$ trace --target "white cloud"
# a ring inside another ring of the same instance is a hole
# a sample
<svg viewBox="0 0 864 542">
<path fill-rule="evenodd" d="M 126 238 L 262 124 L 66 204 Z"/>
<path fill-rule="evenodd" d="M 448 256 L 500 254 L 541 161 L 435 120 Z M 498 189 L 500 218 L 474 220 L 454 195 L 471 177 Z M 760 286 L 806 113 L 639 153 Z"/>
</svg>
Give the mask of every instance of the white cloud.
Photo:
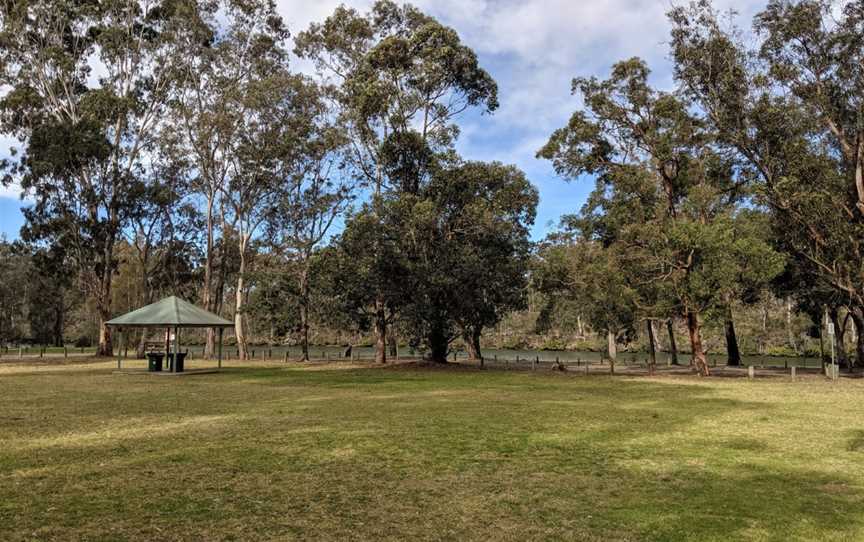
<svg viewBox="0 0 864 542">
<path fill-rule="evenodd" d="M 565 207 L 570 212 L 578 209 L 589 187 L 575 183 L 565 190 L 562 182 L 556 179 L 549 164 L 535 159 L 535 153 L 545 142 L 553 130 L 564 125 L 579 103 L 570 93 L 571 79 L 577 76 L 605 77 L 615 62 L 635 56 L 642 57 L 653 71 L 652 84 L 669 90 L 673 84 L 668 56 L 669 24 L 665 15 L 675 3 L 684 4 L 687 0 L 509 0 L 412 0 L 413 4 L 457 30 L 463 42 L 476 51 L 483 65 L 498 82 L 500 107 L 492 116 L 468 115 L 460 120 L 461 134 L 459 149 L 468 159 L 493 160 L 516 164 L 524 170 L 541 189 L 540 221 L 555 220 Z M 341 2 L 337 0 L 308 1 L 298 0 L 278 0 L 280 12 L 294 34 L 307 28 L 311 21 L 323 21 Z M 715 0 L 715 6 L 722 10 L 734 9 L 739 12 L 738 23 L 748 29 L 753 16 L 767 0 Z M 345 4 L 363 12 L 372 4 L 372 0 L 345 0 Z M 295 63 L 295 69 L 311 72 L 309 64 Z M 566 193 L 574 200 L 564 204 Z"/>
<path fill-rule="evenodd" d="M 0 185 L 0 198 L 6 198 L 18 200 L 20 199 L 21 191 L 20 187 L 16 184 L 13 184 L 7 187 L 7 186 Z"/>
</svg>

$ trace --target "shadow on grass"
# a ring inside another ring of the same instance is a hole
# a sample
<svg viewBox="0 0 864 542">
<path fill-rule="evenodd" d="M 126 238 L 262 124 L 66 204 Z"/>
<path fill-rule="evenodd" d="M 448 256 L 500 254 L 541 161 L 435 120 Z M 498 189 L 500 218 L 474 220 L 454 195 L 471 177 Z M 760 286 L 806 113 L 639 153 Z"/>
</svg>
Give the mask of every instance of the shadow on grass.
<svg viewBox="0 0 864 542">
<path fill-rule="evenodd" d="M 222 373 L 187 379 L 122 378 L 84 372 L 63 380 L 30 378 L 1 399 L 0 433 L 27 447 L 0 446 L 0 520 L 20 538 L 42 528 L 43 538 L 142 537 L 141 525 L 211 539 L 293 536 L 311 538 L 380 538 L 382 525 L 396 538 L 432 537 L 443 532 L 454 538 L 568 538 L 681 540 L 698 539 L 853 539 L 862 529 L 860 478 L 830 475 L 801 461 L 767 463 L 776 444 L 761 434 L 705 434 L 699 423 L 717 416 L 766 414 L 775 404 L 731 398 L 706 385 L 603 377 L 561 378 L 518 372 L 462 372 L 373 369 L 294 370 L 230 367 Z M 220 422 L 176 425 L 186 418 L 209 420 L 208 415 Z"/>
</svg>

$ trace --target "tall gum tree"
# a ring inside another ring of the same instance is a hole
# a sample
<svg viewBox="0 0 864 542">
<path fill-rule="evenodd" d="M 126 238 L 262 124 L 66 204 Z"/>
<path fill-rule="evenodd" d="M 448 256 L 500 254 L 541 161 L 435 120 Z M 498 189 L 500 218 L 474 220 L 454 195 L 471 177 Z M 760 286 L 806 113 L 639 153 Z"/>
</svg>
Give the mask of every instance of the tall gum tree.
<svg viewBox="0 0 864 542">
<path fill-rule="evenodd" d="M 197 16 L 196 2 L 122 1 L 90 2 L 32 0 L 4 2 L 0 8 L 0 84 L 10 89 L 0 103 L 3 132 L 20 140 L 23 149 L 8 166 L 5 182 L 18 181 L 35 203 L 25 211 L 26 224 L 22 233 L 26 239 L 63 245 L 80 276 L 83 289 L 93 298 L 100 321 L 98 355 L 112 354 L 111 334 L 105 323 L 111 317 L 112 277 L 116 267 L 115 246 L 137 203 L 141 188 L 139 178 L 148 153 L 156 151 L 152 142 L 164 117 L 167 98 L 178 77 L 178 58 L 172 53 L 175 42 Z"/>
<path fill-rule="evenodd" d="M 640 294 L 635 300 L 646 317 L 681 316 L 686 322 L 695 369 L 705 376 L 709 371 L 702 338 L 703 314 L 721 302 L 720 291 L 738 286 L 734 279 L 739 261 L 721 257 L 724 250 L 731 250 L 733 215 L 736 205 L 744 195 L 731 161 L 711 148 L 711 134 L 690 112 L 690 104 L 677 95 L 656 91 L 647 84 L 649 70 L 639 58 L 616 63 L 608 80 L 578 78 L 573 81 L 573 92 L 583 98 L 584 109 L 573 114 L 567 126 L 554 132 L 539 156 L 552 160 L 557 172 L 570 179 L 586 174 L 597 177 L 597 187 L 582 212 L 578 225 L 585 239 L 600 242 L 606 247 L 615 247 L 627 263 L 622 272 L 631 275 L 629 285 Z M 752 244 L 737 246 L 735 250 L 764 252 L 767 245 L 749 237 Z"/>
<path fill-rule="evenodd" d="M 384 199 L 402 194 L 416 194 L 428 170 L 416 159 L 450 148 L 458 132 L 454 120 L 468 108 L 479 107 L 486 113 L 497 109 L 497 86 L 489 74 L 480 67 L 475 53 L 461 42 L 457 33 L 410 5 L 400 5 L 388 0 L 377 0 L 366 15 L 341 5 L 322 23 L 315 23 L 297 36 L 295 52 L 300 57 L 313 61 L 339 109 L 342 124 L 346 127 L 350 144 L 349 155 L 358 174 L 358 180 L 373 190 L 373 212 L 381 211 Z M 374 324 L 377 362 L 386 362 L 387 329 L 396 308 L 388 305 L 383 292 L 378 292 L 374 304 Z M 384 155 L 405 157 L 404 165 L 414 165 L 395 169 L 386 167 Z M 376 245 L 372 250 L 383 253 L 384 248 Z"/>
<path fill-rule="evenodd" d="M 232 164 L 240 143 L 244 109 L 237 105 L 241 94 L 252 81 L 266 77 L 271 67 L 284 62 L 287 31 L 277 15 L 273 1 L 212 0 L 200 3 L 202 15 L 198 25 L 191 28 L 178 43 L 177 54 L 185 58 L 182 75 L 182 84 L 177 86 L 171 96 L 171 116 L 180 140 L 177 150 L 181 158 L 190 160 L 193 173 L 189 181 L 197 195 L 204 219 L 204 273 L 201 297 L 204 308 L 217 314 L 222 310 L 225 270 L 230 257 L 223 249 L 227 247 L 227 240 L 220 240 L 221 234 L 234 226 L 227 222 L 226 202 L 222 198 L 232 176 Z M 215 352 L 215 332 L 208 329 L 204 354 L 211 358 Z"/>
<path fill-rule="evenodd" d="M 864 320 L 864 221 L 861 185 L 864 144 L 864 77 L 861 66 L 864 55 L 864 10 L 859 2 L 849 2 L 834 16 L 831 3 L 815 0 L 792 2 L 773 1 L 754 19 L 756 46 L 745 44 L 735 26 L 722 18 L 706 0 L 670 11 L 669 16 L 673 24 L 671 44 L 677 82 L 704 114 L 704 119 L 717 135 L 717 145 L 736 155 L 764 203 L 770 208 L 778 246 L 794 256 L 803 273 L 817 278 L 846 301 L 855 318 Z M 857 342 L 858 363 L 864 358 L 864 339 Z"/>
</svg>

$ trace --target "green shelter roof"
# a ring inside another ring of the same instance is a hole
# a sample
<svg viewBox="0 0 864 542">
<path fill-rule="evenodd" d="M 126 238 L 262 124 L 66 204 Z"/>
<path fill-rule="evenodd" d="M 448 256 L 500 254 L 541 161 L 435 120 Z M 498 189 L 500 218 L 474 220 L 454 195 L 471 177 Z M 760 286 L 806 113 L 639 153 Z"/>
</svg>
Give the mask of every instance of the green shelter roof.
<svg viewBox="0 0 864 542">
<path fill-rule="evenodd" d="M 221 327 L 233 327 L 234 323 L 198 307 L 175 296 L 171 296 L 108 321 L 105 325 L 120 327 Z"/>
</svg>

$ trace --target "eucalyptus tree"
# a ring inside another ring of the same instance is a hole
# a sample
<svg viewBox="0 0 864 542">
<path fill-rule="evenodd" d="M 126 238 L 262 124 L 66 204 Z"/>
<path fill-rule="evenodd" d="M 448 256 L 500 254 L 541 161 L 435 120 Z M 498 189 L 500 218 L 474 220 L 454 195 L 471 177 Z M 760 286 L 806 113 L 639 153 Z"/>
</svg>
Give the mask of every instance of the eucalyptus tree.
<svg viewBox="0 0 864 542">
<path fill-rule="evenodd" d="M 495 162 L 459 162 L 445 164 L 433 172 L 429 182 L 421 187 L 419 195 L 403 198 L 401 243 L 412 288 L 402 303 L 399 323 L 407 329 L 415 346 L 422 346 L 433 362 L 445 362 L 451 342 L 460 336 L 464 339 L 473 357 L 481 360 L 480 339 L 483 329 L 497 325 L 507 313 L 524 307 L 531 245 L 529 228 L 533 224 L 538 200 L 537 191 L 518 168 Z"/>
<path fill-rule="evenodd" d="M 313 61 L 339 110 L 340 120 L 347 130 L 350 157 L 359 181 L 372 188 L 374 213 L 380 209 L 385 198 L 418 193 L 423 182 L 428 179 L 433 156 L 450 148 L 459 132 L 454 122 L 458 115 L 475 106 L 488 113 L 497 109 L 497 86 L 489 74 L 480 67 L 475 53 L 461 42 L 457 33 L 410 5 L 399 5 L 389 0 L 377 0 L 367 14 L 340 5 L 323 23 L 316 23 L 297 36 L 295 52 L 298 56 Z M 376 357 L 381 362 L 386 361 L 386 339 L 389 316 L 384 291 L 374 299 L 374 327 L 379 339 Z"/>
<path fill-rule="evenodd" d="M 532 274 L 532 280 L 536 288 L 550 297 L 566 299 L 581 312 L 591 329 L 606 335 L 607 353 L 614 370 L 618 344 L 629 340 L 636 335 L 640 311 L 638 301 L 639 293 L 630 282 L 625 271 L 627 265 L 625 256 L 618 244 L 605 245 L 602 241 L 585 238 L 581 232 L 568 226 L 563 233 L 552 236 L 541 244 Z"/>
<path fill-rule="evenodd" d="M 307 142 L 314 135 L 317 106 L 317 87 L 308 84 L 305 78 L 289 73 L 286 66 L 273 65 L 266 75 L 245 85 L 236 105 L 243 110 L 236 149 L 231 154 L 230 176 L 226 185 L 221 190 L 231 225 L 236 230 L 239 262 L 235 292 L 235 331 L 240 359 L 246 359 L 246 346 L 244 307 L 248 293 L 245 274 L 249 271 L 250 260 L 253 255 L 251 244 L 257 233 L 262 231 L 270 219 L 282 220 L 278 213 L 284 194 L 293 189 L 292 185 L 308 171 Z"/>
<path fill-rule="evenodd" d="M 0 347 L 13 340 L 20 339 L 24 334 L 23 326 L 26 321 L 27 290 L 22 287 L 29 284 L 28 277 L 30 273 L 30 256 L 21 243 L 9 243 L 4 237 L 0 235 Z"/>
<path fill-rule="evenodd" d="M 754 22 L 758 44 L 754 49 L 744 44 L 738 31 L 724 22 L 707 0 L 674 9 L 668 14 L 673 23 L 672 42 L 676 79 L 704 113 L 705 120 L 717 134 L 717 141 L 739 157 L 742 166 L 771 210 L 777 241 L 812 275 L 846 299 L 853 316 L 864 324 L 864 222 L 861 179 L 864 154 L 864 129 L 862 123 L 864 96 L 864 77 L 860 68 L 864 54 L 864 12 L 859 1 L 846 3 L 835 18 L 830 1 L 814 0 L 791 2 L 772 1 Z M 864 359 L 864 343 L 858 349 L 858 359 Z"/>
<path fill-rule="evenodd" d="M 199 196 L 204 222 L 204 276 L 201 294 L 203 305 L 212 312 L 219 313 L 222 308 L 225 278 L 229 273 L 227 266 L 232 259 L 226 251 L 230 242 L 224 239 L 233 228 L 228 215 L 231 209 L 223 198 L 232 176 L 232 169 L 241 140 L 245 110 L 242 97 L 252 82 L 267 78 L 273 67 L 284 65 L 287 30 L 276 12 L 274 2 L 267 0 L 207 0 L 200 3 L 201 17 L 178 42 L 175 54 L 184 59 L 182 84 L 175 87 L 171 97 L 172 136 L 180 138 L 175 159 L 190 161 L 192 175 L 190 180 L 194 191 Z M 210 356 L 214 355 L 215 333 L 208 329 L 205 353 Z"/>
<path fill-rule="evenodd" d="M 582 230 L 587 240 L 602 242 L 605 247 L 620 246 L 621 257 L 626 258 L 630 286 L 640 294 L 636 299 L 644 315 L 683 316 L 687 325 L 694 365 L 701 374 L 709 374 L 702 336 L 703 315 L 723 301 L 721 291 L 741 286 L 734 280 L 749 251 L 764 256 L 772 254 L 766 243 L 755 238 L 734 239 L 734 211 L 745 194 L 733 160 L 713 148 L 713 135 L 691 111 L 691 104 L 681 96 L 654 90 L 647 83 L 649 72 L 642 60 L 632 59 L 614 65 L 609 79 L 576 78 L 572 90 L 584 100 L 584 109 L 573 114 L 567 126 L 554 132 L 538 156 L 552 160 L 557 172 L 570 179 L 586 174 L 596 176 L 597 188 L 582 213 Z M 772 264 L 766 278 L 780 271 Z"/>
<path fill-rule="evenodd" d="M 333 226 L 347 209 L 353 198 L 354 186 L 350 172 L 350 163 L 344 158 L 347 142 L 342 127 L 333 123 L 328 105 L 316 85 L 307 82 L 307 97 L 298 107 L 308 122 L 308 131 L 304 139 L 295 140 L 297 157 L 294 169 L 285 172 L 290 175 L 282 181 L 265 227 L 268 244 L 278 256 L 288 262 L 289 275 L 296 280 L 296 307 L 298 311 L 302 361 L 309 361 L 309 341 L 312 281 L 318 278 L 312 273 L 313 260 L 321 246 L 332 232 Z M 276 291 L 282 281 L 275 281 Z"/>
<path fill-rule="evenodd" d="M 155 302 L 155 296 L 160 293 L 183 294 L 181 286 L 189 281 L 181 275 L 189 275 L 189 268 L 198 258 L 194 249 L 201 226 L 197 210 L 189 198 L 185 164 L 172 158 L 151 161 L 144 183 L 139 204 L 130 217 L 130 223 L 124 232 L 132 249 L 138 275 L 140 299 L 136 300 L 140 307 Z M 141 331 L 137 352 L 138 357 L 144 357 L 147 329 Z"/>
<path fill-rule="evenodd" d="M 148 153 L 155 152 L 153 141 L 164 115 L 169 92 L 179 77 L 180 58 L 173 54 L 174 43 L 196 17 L 196 2 L 132 2 L 125 0 L 94 2 L 32 0 L 4 2 L 0 8 L 0 83 L 9 89 L 0 103 L 2 131 L 20 140 L 23 150 L 8 164 L 6 183 L 16 179 L 35 202 L 25 212 L 26 224 L 22 234 L 25 239 L 63 245 L 95 305 L 100 321 L 98 354 L 111 354 L 111 334 L 105 323 L 111 316 L 111 285 L 116 263 L 113 249 L 142 195 L 140 178 Z"/>
</svg>

